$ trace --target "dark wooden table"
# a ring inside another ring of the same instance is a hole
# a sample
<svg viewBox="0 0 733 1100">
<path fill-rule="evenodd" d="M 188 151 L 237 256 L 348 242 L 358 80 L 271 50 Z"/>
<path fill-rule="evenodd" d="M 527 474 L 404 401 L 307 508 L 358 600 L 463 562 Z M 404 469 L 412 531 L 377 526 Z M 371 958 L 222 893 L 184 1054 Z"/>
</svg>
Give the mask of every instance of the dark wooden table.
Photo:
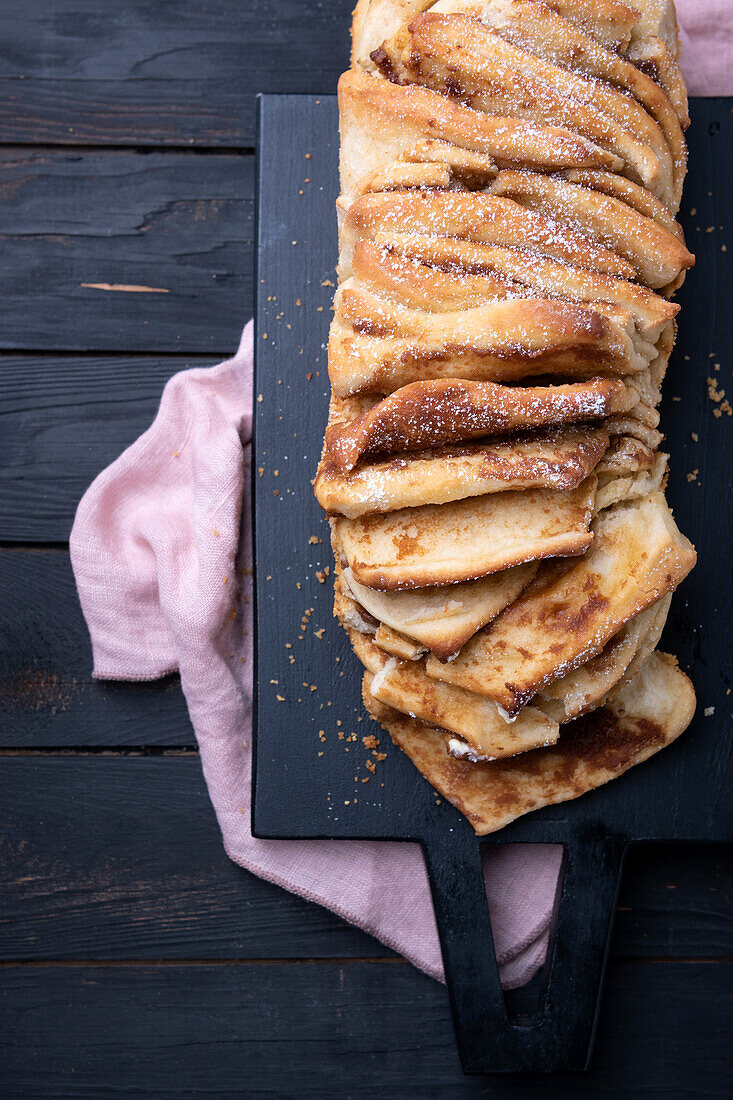
<svg viewBox="0 0 733 1100">
<path fill-rule="evenodd" d="M 346 61 L 349 0 L 212 0 L 3 0 L 0 75 L 0 269 L 2 281 L 0 425 L 0 1095 L 4 1097 L 154 1096 L 401 1097 L 706 1097 L 730 1095 L 733 943 L 730 903 L 733 874 L 726 849 L 660 846 L 635 850 L 624 877 L 594 1067 L 585 1077 L 465 1079 L 459 1072 L 445 990 L 372 940 L 329 914 L 252 877 L 227 861 L 207 797 L 178 681 L 135 685 L 92 683 L 90 650 L 69 567 L 67 541 L 76 502 L 90 480 L 149 424 L 166 378 L 184 366 L 208 364 L 231 352 L 252 306 L 254 95 L 259 91 L 331 92 Z"/>
</svg>

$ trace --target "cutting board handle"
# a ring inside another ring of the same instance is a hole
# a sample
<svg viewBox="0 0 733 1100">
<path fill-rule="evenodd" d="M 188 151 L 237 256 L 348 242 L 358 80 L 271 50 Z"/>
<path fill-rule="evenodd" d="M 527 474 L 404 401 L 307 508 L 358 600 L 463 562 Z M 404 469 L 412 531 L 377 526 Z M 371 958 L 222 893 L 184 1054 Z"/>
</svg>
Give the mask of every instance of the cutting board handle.
<svg viewBox="0 0 733 1100">
<path fill-rule="evenodd" d="M 566 822 L 564 832 L 548 843 L 562 843 L 564 856 L 560 889 L 551 930 L 550 959 L 542 1015 L 525 1025 L 508 1019 L 493 944 L 479 843 L 468 834 L 439 836 L 423 845 L 427 866 L 460 1056 L 465 1073 L 547 1072 L 585 1070 L 591 1054 L 621 871 L 628 840 L 608 833 L 602 826 L 579 825 L 573 834 Z"/>
</svg>

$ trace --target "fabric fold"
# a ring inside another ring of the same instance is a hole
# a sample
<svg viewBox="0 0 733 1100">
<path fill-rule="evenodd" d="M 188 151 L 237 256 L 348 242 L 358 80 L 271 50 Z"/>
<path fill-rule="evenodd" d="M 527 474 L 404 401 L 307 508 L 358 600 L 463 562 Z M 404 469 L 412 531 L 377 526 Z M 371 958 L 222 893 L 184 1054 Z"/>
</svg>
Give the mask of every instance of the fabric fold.
<svg viewBox="0 0 733 1100">
<path fill-rule="evenodd" d="M 71 537 L 71 557 L 82 606 L 92 639 L 95 678 L 145 681 L 178 670 L 198 744 L 204 773 L 229 857 L 253 873 L 325 907 L 374 936 L 435 978 L 443 978 L 441 955 L 423 858 L 418 845 L 400 842 L 312 841 L 261 841 L 250 832 L 252 662 L 251 543 L 249 524 L 249 442 L 251 427 L 252 327 L 248 324 L 237 354 L 217 367 L 180 372 L 167 382 L 154 423 L 90 487 L 80 503 Z M 505 982 L 522 985 L 543 961 L 542 939 L 550 919 L 559 859 L 538 846 L 496 846 L 487 851 L 484 866 L 496 948 Z"/>
</svg>

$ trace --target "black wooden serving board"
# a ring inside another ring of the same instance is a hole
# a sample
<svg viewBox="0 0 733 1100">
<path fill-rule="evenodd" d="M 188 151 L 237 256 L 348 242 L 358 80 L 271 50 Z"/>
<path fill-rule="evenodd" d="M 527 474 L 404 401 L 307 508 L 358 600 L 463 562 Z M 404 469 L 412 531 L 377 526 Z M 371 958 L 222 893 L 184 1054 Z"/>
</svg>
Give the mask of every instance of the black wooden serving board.
<svg viewBox="0 0 733 1100">
<path fill-rule="evenodd" d="M 338 124 L 335 97 L 267 96 L 260 98 L 259 131 L 255 415 L 253 466 L 256 581 L 256 749 L 253 830 L 261 838 L 361 838 L 417 841 L 422 845 L 430 879 L 460 1054 L 466 1073 L 584 1069 L 590 1057 L 621 868 L 628 844 L 644 840 L 727 840 L 732 836 L 727 795 L 731 782 L 731 651 L 730 594 L 733 589 L 731 499 L 733 417 L 715 417 L 706 379 L 713 378 L 731 394 L 733 330 L 730 180 L 733 175 L 733 99 L 693 99 L 689 175 L 681 217 L 697 261 L 678 297 L 683 306 L 679 335 L 666 382 L 662 425 L 672 457 L 668 495 L 679 526 L 697 545 L 700 564 L 676 595 L 661 647 L 676 654 L 697 685 L 699 707 L 691 727 L 678 742 L 621 778 L 579 799 L 530 814 L 481 842 L 463 817 L 432 788 L 364 712 L 360 697 L 362 670 L 332 614 L 332 561 L 326 522 L 311 490 L 327 415 L 328 387 L 325 346 L 335 281 Z M 562 843 L 565 855 L 540 1016 L 521 1022 L 508 1018 L 498 977 L 480 862 L 480 843 Z M 369 732 L 378 735 L 386 757 L 371 775 L 365 764 L 374 758 L 361 741 Z"/>
</svg>

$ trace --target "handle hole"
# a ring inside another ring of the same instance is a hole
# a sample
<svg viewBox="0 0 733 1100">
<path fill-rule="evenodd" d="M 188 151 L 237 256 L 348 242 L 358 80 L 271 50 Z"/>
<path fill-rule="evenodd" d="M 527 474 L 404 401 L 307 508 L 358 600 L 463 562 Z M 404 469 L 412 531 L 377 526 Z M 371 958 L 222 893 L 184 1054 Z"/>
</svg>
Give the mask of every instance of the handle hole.
<svg viewBox="0 0 733 1100">
<path fill-rule="evenodd" d="M 561 895 L 565 850 L 562 844 L 505 842 L 500 844 L 488 840 L 481 844 L 481 856 L 495 948 L 500 966 L 507 1017 L 514 1027 L 534 1027 L 542 1020 L 559 900 Z M 498 883 L 504 884 L 504 891 L 497 890 Z"/>
</svg>

